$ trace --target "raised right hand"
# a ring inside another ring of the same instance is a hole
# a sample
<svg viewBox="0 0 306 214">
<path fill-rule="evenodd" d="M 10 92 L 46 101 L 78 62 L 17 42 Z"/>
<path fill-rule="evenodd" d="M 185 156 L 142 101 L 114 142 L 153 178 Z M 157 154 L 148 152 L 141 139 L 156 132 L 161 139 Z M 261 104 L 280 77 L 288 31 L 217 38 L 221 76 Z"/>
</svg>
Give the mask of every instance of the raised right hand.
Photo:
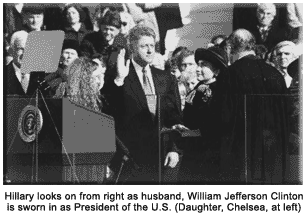
<svg viewBox="0 0 306 214">
<path fill-rule="evenodd" d="M 129 58 L 125 64 L 125 53 L 126 53 L 125 49 L 121 49 L 119 55 L 118 53 L 117 62 L 117 79 L 125 79 L 125 77 L 129 74 L 130 60 Z"/>
</svg>

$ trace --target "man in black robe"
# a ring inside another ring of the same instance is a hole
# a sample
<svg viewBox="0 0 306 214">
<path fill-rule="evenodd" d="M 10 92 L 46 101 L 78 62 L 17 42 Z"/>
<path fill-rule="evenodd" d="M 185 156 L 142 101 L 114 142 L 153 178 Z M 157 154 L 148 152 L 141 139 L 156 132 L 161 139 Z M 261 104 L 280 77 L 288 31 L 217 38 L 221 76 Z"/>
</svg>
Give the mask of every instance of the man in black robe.
<svg viewBox="0 0 306 214">
<path fill-rule="evenodd" d="M 246 183 L 258 183 L 271 184 L 284 183 L 285 169 L 286 162 L 285 157 L 287 149 L 288 135 L 288 123 L 285 94 L 287 94 L 287 90 L 285 82 L 281 74 L 274 68 L 255 56 L 255 38 L 250 32 L 244 29 L 238 29 L 231 34 L 229 38 L 229 42 L 231 49 L 231 65 L 226 73 L 228 76 L 228 82 L 223 86 L 227 92 L 226 100 L 224 98 L 223 112 L 228 112 L 224 116 L 225 130 L 223 138 L 222 152 L 223 178 L 225 182 Z"/>
</svg>

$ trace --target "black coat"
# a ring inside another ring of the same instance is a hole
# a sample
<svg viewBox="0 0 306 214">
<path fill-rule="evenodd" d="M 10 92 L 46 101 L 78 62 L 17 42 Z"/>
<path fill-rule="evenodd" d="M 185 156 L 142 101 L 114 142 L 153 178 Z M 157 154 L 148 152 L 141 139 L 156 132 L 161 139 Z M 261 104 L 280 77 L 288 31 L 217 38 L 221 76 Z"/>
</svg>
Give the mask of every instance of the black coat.
<svg viewBox="0 0 306 214">
<path fill-rule="evenodd" d="M 36 83 L 31 73 L 29 82 L 30 81 L 28 86 L 27 93 L 25 93 L 15 73 L 15 70 L 13 66 L 13 62 L 10 62 L 5 68 L 4 73 L 4 77 L 6 88 L 6 92 L 3 93 L 6 93 L 8 95 L 27 95 L 32 96 L 37 88 L 38 85 Z"/>
<path fill-rule="evenodd" d="M 84 24 L 82 22 L 80 30 L 79 31 L 75 31 L 73 28 L 69 27 L 65 27 L 64 29 L 65 35 L 65 39 L 69 39 L 78 41 L 79 43 L 80 44 L 81 44 L 86 35 L 90 33 L 91 32 L 86 29 Z"/>
<path fill-rule="evenodd" d="M 227 93 L 226 99 L 223 99 L 222 110 L 228 114 L 223 121 L 227 121 L 226 137 L 224 139 L 222 147 L 222 156 L 224 165 L 224 169 L 228 170 L 226 174 L 228 179 L 236 182 L 265 183 L 282 183 L 285 175 L 285 158 L 288 147 L 288 120 L 286 98 L 284 95 L 288 93 L 284 79 L 280 73 L 273 67 L 258 59 L 252 55 L 248 55 L 235 62 L 228 68 L 229 82 L 225 86 Z"/>
<path fill-rule="evenodd" d="M 268 50 L 269 53 L 279 42 L 280 42 L 291 39 L 290 38 L 290 32 L 288 28 L 281 28 L 275 25 L 272 25 L 271 29 L 270 29 L 267 37 L 265 41 L 262 40 L 259 30 L 258 31 L 257 26 L 253 26 L 255 27 L 249 29 L 250 31 L 254 36 L 256 40 L 256 44 L 261 44 L 265 46 Z"/>
</svg>

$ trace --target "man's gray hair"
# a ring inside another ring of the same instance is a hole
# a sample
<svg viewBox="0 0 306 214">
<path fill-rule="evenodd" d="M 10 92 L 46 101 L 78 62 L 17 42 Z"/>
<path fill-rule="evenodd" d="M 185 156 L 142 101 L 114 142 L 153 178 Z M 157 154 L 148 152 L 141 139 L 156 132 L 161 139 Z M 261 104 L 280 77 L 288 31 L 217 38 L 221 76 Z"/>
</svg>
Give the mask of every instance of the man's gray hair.
<svg viewBox="0 0 306 214">
<path fill-rule="evenodd" d="M 228 41 L 230 46 L 231 52 L 231 54 L 234 54 L 245 51 L 255 51 L 256 43 L 255 37 L 254 37 L 252 33 L 245 29 L 237 29 L 229 36 Z"/>
<path fill-rule="evenodd" d="M 18 31 L 13 34 L 11 38 L 10 45 L 11 49 L 14 51 L 16 47 L 20 47 L 24 48 L 28 37 L 28 33 L 27 32 L 22 30 L 23 31 Z"/>
<path fill-rule="evenodd" d="M 258 3 L 257 11 L 258 13 L 261 9 L 263 11 L 267 10 L 271 10 L 271 11 L 274 17 L 276 14 L 276 7 L 274 3 L 260 3 L 259 5 Z"/>
</svg>

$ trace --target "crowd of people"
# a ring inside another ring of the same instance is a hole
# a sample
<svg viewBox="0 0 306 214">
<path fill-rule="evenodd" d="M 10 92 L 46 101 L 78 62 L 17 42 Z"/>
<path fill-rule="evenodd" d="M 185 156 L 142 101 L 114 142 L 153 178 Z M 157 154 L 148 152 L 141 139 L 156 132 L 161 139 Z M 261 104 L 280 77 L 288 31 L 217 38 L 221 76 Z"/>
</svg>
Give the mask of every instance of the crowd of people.
<svg viewBox="0 0 306 214">
<path fill-rule="evenodd" d="M 289 155 L 295 155 L 301 142 L 292 143 L 292 134 L 299 136 L 298 124 L 291 124 L 292 117 L 299 118 L 300 101 L 288 99 L 288 95 L 299 96 L 302 67 L 302 29 L 302 22 L 299 8 L 294 4 L 286 4 L 288 11 L 288 25 L 282 26 L 275 22 L 278 9 L 275 4 L 257 4 L 254 20 L 246 25 L 242 20 L 245 8 L 234 9 L 234 31 L 229 35 L 217 35 L 212 38 L 210 43 L 199 48 L 194 51 L 182 46 L 178 47 L 168 56 L 165 52 L 165 29 L 158 25 L 163 4 L 152 8 L 147 8 L 140 3 L 135 7 L 128 7 L 124 4 L 101 4 L 97 10 L 96 18 L 93 22 L 88 15 L 88 10 L 81 5 L 73 3 L 56 9 L 37 4 L 23 4 L 5 5 L 7 15 L 4 42 L 4 61 L 6 65 L 4 72 L 4 79 L 7 83 L 5 94 L 32 95 L 35 90 L 31 81 L 31 74 L 23 74 L 21 70 L 22 60 L 28 34 L 33 31 L 52 30 L 63 30 L 65 34 L 58 70 L 44 77 L 49 85 L 48 96 L 55 98 L 67 97 L 72 101 L 97 111 L 114 116 L 116 127 L 116 134 L 126 146 L 128 153 L 119 146 L 108 168 L 108 180 L 119 178 L 126 183 L 159 182 L 160 172 L 174 174 L 169 182 L 189 182 L 212 183 L 216 182 L 257 183 L 287 183 L 290 170 L 287 163 Z M 161 126 L 180 132 L 191 130 L 200 130 L 200 135 L 195 139 L 185 138 L 171 134 L 166 145 L 161 146 L 159 142 Z M 164 24 L 173 24 L 168 29 L 182 27 L 170 19 L 177 15 L 173 7 L 164 7 L 172 13 L 169 20 L 163 20 Z M 123 157 L 128 157 L 124 171 L 120 169 Z M 137 10 L 141 10 L 146 15 L 140 16 Z M 104 143 L 102 137 L 96 143 Z M 98 31 L 93 30 L 95 25 L 99 27 Z M 155 19 L 150 19 L 153 12 Z"/>
</svg>

